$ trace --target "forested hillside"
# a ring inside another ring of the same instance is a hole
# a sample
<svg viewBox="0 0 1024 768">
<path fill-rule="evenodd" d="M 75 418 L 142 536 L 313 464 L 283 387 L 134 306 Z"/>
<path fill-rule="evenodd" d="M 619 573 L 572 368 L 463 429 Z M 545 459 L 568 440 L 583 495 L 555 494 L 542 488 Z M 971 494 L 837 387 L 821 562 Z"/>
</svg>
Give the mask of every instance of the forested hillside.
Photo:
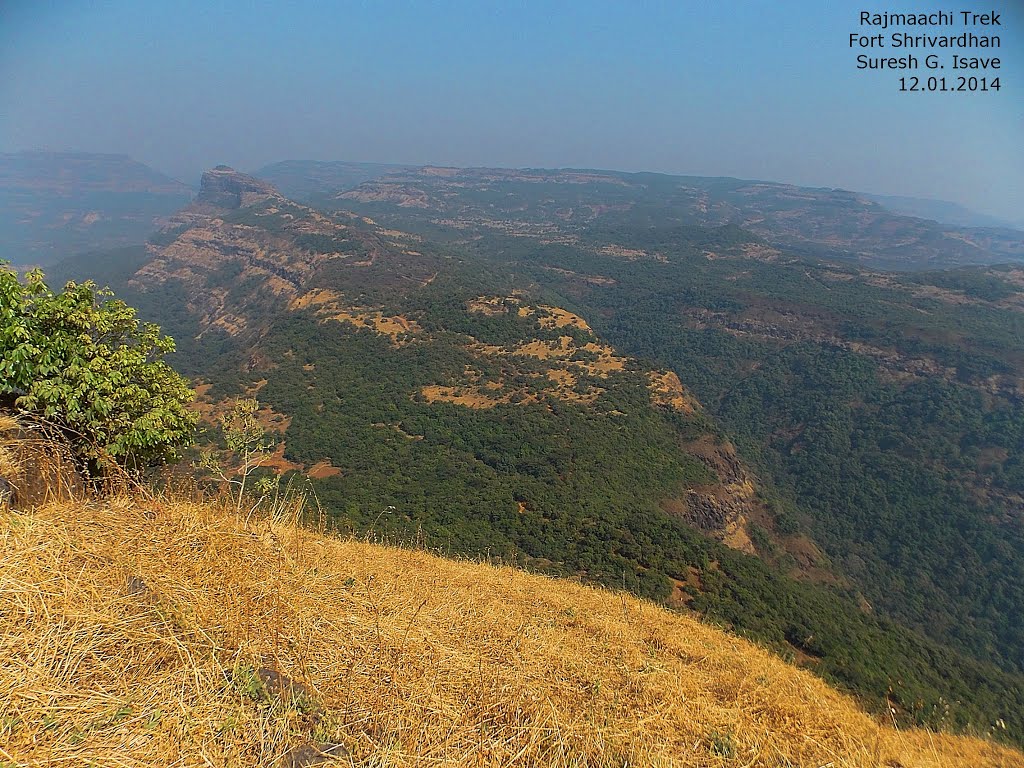
<svg viewBox="0 0 1024 768">
<path fill-rule="evenodd" d="M 533 249 L 515 240 L 473 246 L 534 267 L 538 278 L 562 291 L 620 348 L 674 369 L 776 489 L 774 528 L 778 531 L 809 530 L 838 570 L 863 590 L 871 606 L 968 652 L 1018 670 L 1024 646 L 1020 616 L 1024 555 L 1021 448 L 1024 443 L 1024 417 L 1020 397 L 1021 312 L 998 302 L 1020 301 L 1012 283 L 1021 276 L 1017 270 L 942 275 L 946 289 L 915 279 L 860 274 L 821 264 L 707 258 L 691 231 L 642 266 L 564 246 Z M 994 302 L 976 297 L 984 277 L 1004 286 L 1007 295 Z M 599 274 L 612 284 L 580 279 L 580 274 Z"/>
<path fill-rule="evenodd" d="M 457 194 L 448 176 L 434 186 L 421 174 L 414 182 L 435 194 L 418 207 L 371 199 L 390 182 L 385 178 L 342 197 L 390 221 L 428 228 L 564 300 L 621 349 L 677 372 L 773 488 L 774 534 L 805 529 L 826 552 L 834 570 L 860 588 L 872 607 L 968 652 L 1017 670 L 1024 652 L 1021 567 L 1024 554 L 1024 476 L 1022 472 L 1024 367 L 1024 273 L 1012 265 L 896 275 L 842 265 L 850 252 L 845 246 L 831 253 L 838 262 L 807 258 L 807 249 L 775 248 L 756 235 L 730 225 L 711 230 L 670 222 L 673 209 L 681 221 L 687 207 L 667 196 L 646 205 L 612 178 L 594 179 L 552 174 L 507 185 L 487 174 L 455 174 L 468 191 Z M 589 201 L 570 217 L 551 215 L 546 229 L 526 220 L 524 211 L 548 209 L 560 198 Z M 483 216 L 481 197 L 507 190 L 525 205 L 497 204 Z M 783 564 L 788 559 L 766 535 L 757 536 L 767 557 Z M 872 229 L 857 231 L 859 249 L 874 247 Z M 947 252 L 936 246 L 927 261 L 942 260 Z"/>
</svg>

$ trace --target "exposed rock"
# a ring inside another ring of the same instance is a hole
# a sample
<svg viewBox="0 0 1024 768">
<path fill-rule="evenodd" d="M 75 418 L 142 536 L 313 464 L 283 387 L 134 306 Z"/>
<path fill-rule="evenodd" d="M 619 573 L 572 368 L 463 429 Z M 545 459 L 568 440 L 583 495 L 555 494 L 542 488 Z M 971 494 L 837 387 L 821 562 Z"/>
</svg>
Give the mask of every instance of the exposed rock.
<svg viewBox="0 0 1024 768">
<path fill-rule="evenodd" d="M 731 443 L 700 440 L 689 444 L 687 449 L 716 475 L 718 482 L 689 489 L 683 497 L 663 500 L 662 507 L 665 512 L 681 518 L 697 528 L 735 549 L 753 554 L 755 550 L 747 532 L 747 523 L 758 505 L 753 478 L 737 455 Z"/>
<path fill-rule="evenodd" d="M 256 676 L 269 695 L 276 697 L 286 704 L 291 704 L 297 701 L 311 702 L 310 690 L 304 684 L 273 668 L 269 665 L 265 665 L 256 670 Z"/>
<path fill-rule="evenodd" d="M 309 766 L 320 765 L 332 760 L 345 757 L 347 752 L 342 744 L 334 743 L 322 743 L 318 744 L 302 744 L 291 748 L 285 753 L 282 765 L 288 768 L 305 768 Z"/>
<path fill-rule="evenodd" d="M 200 191 L 195 203 L 200 206 L 209 206 L 231 210 L 249 206 L 267 199 L 281 197 L 274 187 L 268 183 L 223 165 L 219 165 L 203 174 Z"/>
</svg>

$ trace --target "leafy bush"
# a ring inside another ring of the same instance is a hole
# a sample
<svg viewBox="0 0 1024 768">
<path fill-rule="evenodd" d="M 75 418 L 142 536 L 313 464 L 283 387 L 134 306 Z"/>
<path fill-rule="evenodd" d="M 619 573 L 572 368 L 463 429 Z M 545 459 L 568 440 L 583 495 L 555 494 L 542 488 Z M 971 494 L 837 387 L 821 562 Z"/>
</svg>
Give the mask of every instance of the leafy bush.
<svg viewBox="0 0 1024 768">
<path fill-rule="evenodd" d="M 184 379 L 160 358 L 174 350 L 173 340 L 163 335 L 154 323 L 139 324 L 135 310 L 89 282 L 80 285 L 69 281 L 61 293 L 52 292 L 38 269 L 28 273 L 23 283 L 12 270 L 0 268 L 0 399 L 52 422 L 64 431 L 74 452 L 93 476 L 112 463 L 133 471 L 165 461 L 190 441 L 198 418 L 185 407 L 195 398 Z"/>
</svg>

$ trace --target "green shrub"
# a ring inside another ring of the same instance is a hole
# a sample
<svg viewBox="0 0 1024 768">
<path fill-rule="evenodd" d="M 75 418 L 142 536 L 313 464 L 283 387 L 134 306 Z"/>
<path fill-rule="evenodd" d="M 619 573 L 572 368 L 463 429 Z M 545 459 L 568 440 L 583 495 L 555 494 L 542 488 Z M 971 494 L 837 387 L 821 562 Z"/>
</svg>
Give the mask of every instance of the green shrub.
<svg viewBox="0 0 1024 768">
<path fill-rule="evenodd" d="M 27 273 L 23 283 L 13 271 L 0 265 L 0 400 L 55 424 L 64 432 L 73 451 L 90 473 L 97 476 L 112 463 L 132 471 L 167 460 L 191 440 L 198 417 L 186 407 L 195 398 L 186 381 L 161 359 L 175 348 L 172 338 L 161 335 L 158 325 L 138 323 L 135 310 L 89 282 L 80 285 L 69 281 L 61 293 L 52 292 L 38 269 Z"/>
</svg>

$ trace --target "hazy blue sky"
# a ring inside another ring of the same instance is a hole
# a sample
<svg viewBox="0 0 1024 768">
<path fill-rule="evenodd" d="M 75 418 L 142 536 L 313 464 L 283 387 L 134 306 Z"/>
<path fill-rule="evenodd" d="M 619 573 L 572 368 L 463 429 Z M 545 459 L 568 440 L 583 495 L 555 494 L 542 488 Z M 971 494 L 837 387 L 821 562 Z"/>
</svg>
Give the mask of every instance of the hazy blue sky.
<svg viewBox="0 0 1024 768">
<path fill-rule="evenodd" d="M 335 159 L 438 164 L 604 168 L 734 176 L 948 199 L 1019 221 L 1024 220 L 1024 15 L 1021 0 L 986 0 L 984 6 L 1003 9 L 1000 93 L 897 93 L 899 73 L 857 72 L 847 34 L 857 30 L 858 11 L 957 11 L 951 2 L 779 1 L 554 2 L 280 2 L 0 0 L 0 151 L 36 148 L 123 152 L 192 183 L 204 167 L 224 162 L 247 170 L 281 159 Z"/>
</svg>

